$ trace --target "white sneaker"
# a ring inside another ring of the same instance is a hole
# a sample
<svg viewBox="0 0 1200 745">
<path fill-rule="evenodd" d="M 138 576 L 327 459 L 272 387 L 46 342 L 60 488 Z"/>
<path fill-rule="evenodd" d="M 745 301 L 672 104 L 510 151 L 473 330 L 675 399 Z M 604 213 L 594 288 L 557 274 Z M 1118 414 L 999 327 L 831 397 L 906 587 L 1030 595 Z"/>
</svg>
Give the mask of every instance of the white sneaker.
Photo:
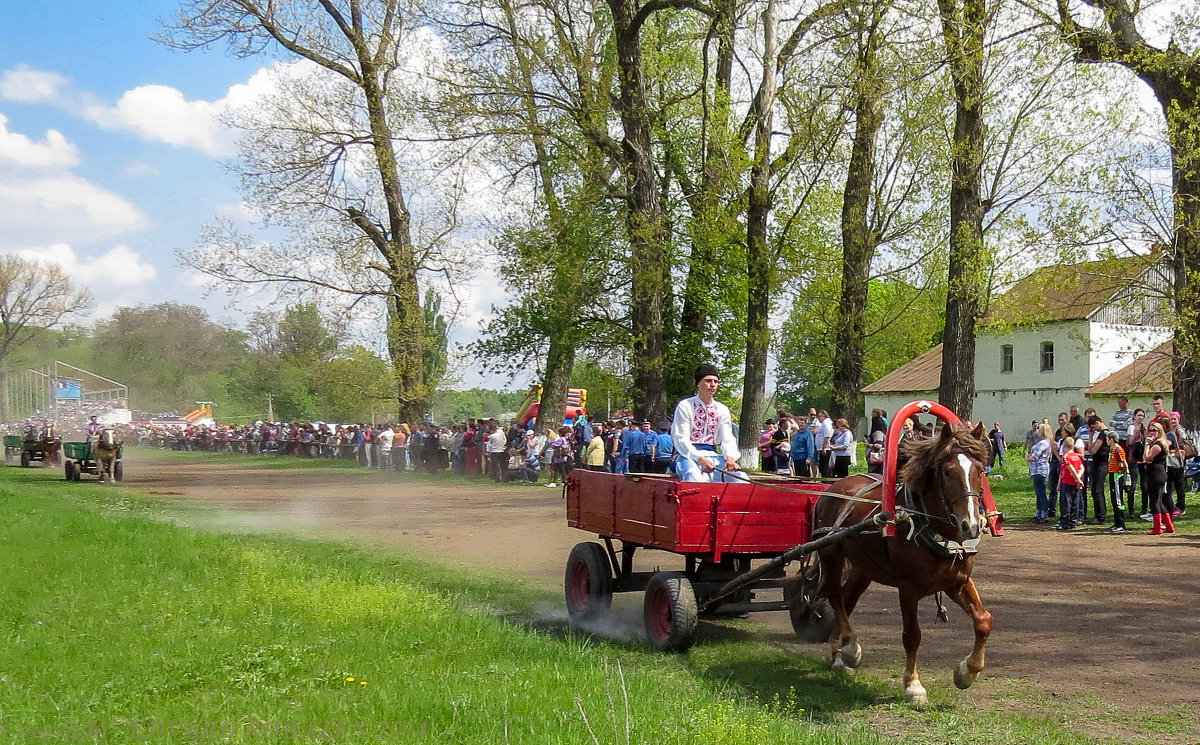
<svg viewBox="0 0 1200 745">
<path fill-rule="evenodd" d="M 557 483 L 551 482 L 544 485 L 548 488 L 553 488 L 557 487 Z"/>
</svg>

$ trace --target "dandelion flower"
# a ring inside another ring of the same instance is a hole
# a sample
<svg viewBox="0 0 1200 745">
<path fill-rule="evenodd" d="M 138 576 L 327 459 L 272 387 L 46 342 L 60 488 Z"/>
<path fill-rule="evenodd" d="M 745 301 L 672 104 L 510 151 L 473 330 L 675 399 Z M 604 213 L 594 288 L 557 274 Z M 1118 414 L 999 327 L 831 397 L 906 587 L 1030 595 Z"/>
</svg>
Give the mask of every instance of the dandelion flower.
<svg viewBox="0 0 1200 745">
<path fill-rule="evenodd" d="M 366 686 L 368 682 L 364 681 L 360 681 L 360 685 L 362 686 Z"/>
<path fill-rule="evenodd" d="M 353 676 L 349 676 L 345 678 L 346 683 L 347 682 L 354 682 L 355 678 Z"/>
</svg>

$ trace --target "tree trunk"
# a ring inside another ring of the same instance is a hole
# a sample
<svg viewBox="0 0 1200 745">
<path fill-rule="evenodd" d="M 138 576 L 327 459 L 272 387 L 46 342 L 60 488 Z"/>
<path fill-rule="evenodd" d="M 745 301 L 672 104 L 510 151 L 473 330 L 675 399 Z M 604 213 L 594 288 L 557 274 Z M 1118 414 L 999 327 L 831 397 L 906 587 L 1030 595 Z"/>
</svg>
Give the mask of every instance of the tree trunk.
<svg viewBox="0 0 1200 745">
<path fill-rule="evenodd" d="M 853 431 L 857 431 L 857 425 L 863 410 L 862 386 L 863 382 L 867 307 L 871 266 L 877 248 L 877 236 L 871 225 L 870 212 L 873 186 L 875 178 L 877 141 L 883 121 L 883 103 L 872 82 L 874 74 L 874 32 L 873 28 L 867 38 L 858 69 L 859 79 L 855 105 L 855 130 L 844 193 L 841 225 L 843 250 L 842 277 L 834 347 L 831 412 L 834 418 L 845 418 Z"/>
<path fill-rule="evenodd" d="M 772 200 L 770 188 L 771 176 L 771 160 L 770 143 L 773 126 L 773 111 L 776 91 L 777 25 L 775 0 L 768 0 L 763 14 L 764 44 L 762 83 L 756 98 L 757 116 L 755 130 L 754 162 L 751 169 L 747 217 L 747 261 L 748 283 L 746 359 L 740 424 L 739 447 L 744 455 L 754 452 L 758 442 L 758 426 L 763 420 L 768 347 L 770 338 L 769 313 L 773 291 L 774 259 L 770 251 L 768 239 L 768 222 Z"/>
<path fill-rule="evenodd" d="M 1184 425 L 1189 429 L 1197 429 L 1200 422 L 1200 131 L 1196 128 L 1200 118 L 1200 101 L 1191 86 L 1182 80 L 1169 82 L 1160 80 L 1154 85 L 1155 93 L 1163 104 L 1172 155 L 1172 170 L 1175 216 L 1175 255 L 1173 264 L 1174 358 L 1172 381 L 1173 408 L 1181 413 Z"/>
<path fill-rule="evenodd" d="M 971 418 L 975 388 L 974 372 L 976 323 L 984 306 L 984 297 L 987 290 L 987 257 L 983 241 L 982 171 L 985 129 L 983 113 L 984 88 L 983 67 L 987 12 L 984 0 L 963 0 L 961 8 L 956 0 L 939 0 L 942 29 L 956 105 L 952 152 L 948 285 L 939 400 L 963 419 Z"/>
<path fill-rule="evenodd" d="M 671 357 L 671 373 L 668 377 L 669 401 L 685 397 L 694 393 L 694 369 L 707 360 L 705 343 L 710 337 L 708 327 L 714 302 L 714 291 L 721 281 L 718 271 L 717 257 L 719 248 L 731 241 L 730 226 L 735 224 L 729 213 L 728 192 L 731 175 L 729 151 L 732 140 L 730 94 L 734 45 L 733 19 L 736 11 L 735 2 L 725 0 L 716 4 L 718 49 L 714 71 L 712 100 L 705 123 L 707 137 L 704 146 L 704 160 L 698 187 L 684 190 L 692 213 L 688 228 L 691 250 L 683 293 L 678 335 Z"/>
<path fill-rule="evenodd" d="M 618 59 L 620 94 L 615 103 L 623 128 L 623 174 L 629 208 L 627 218 L 631 255 L 630 261 L 632 273 L 630 316 L 632 335 L 632 361 L 636 417 L 654 420 L 664 418 L 667 413 L 665 378 L 667 368 L 663 324 L 664 298 L 667 285 L 664 244 L 664 221 L 660 203 L 640 45 L 640 24 L 634 25 L 635 11 L 631 0 L 608 0 L 613 17 Z"/>
<path fill-rule="evenodd" d="M 405 201 L 398 170 L 391 129 L 387 119 L 385 93 L 379 79 L 381 75 L 366 45 L 358 45 L 363 90 L 374 152 L 387 212 L 386 234 L 381 236 L 377 230 L 354 218 L 356 211 L 350 210 L 351 217 L 374 243 L 391 271 L 391 292 L 388 298 L 390 316 L 387 337 L 397 390 L 398 411 L 401 421 L 420 422 L 428 411 L 432 390 L 425 379 L 423 359 L 423 341 L 425 333 L 416 267 L 417 261 L 411 238 L 411 217 Z"/>
<path fill-rule="evenodd" d="M 425 386 L 421 344 L 423 334 L 420 299 L 416 291 L 415 275 L 411 282 L 394 282 L 388 300 L 387 340 L 389 354 L 391 358 L 396 393 L 398 422 L 420 423 L 428 412 L 429 392 Z"/>
<path fill-rule="evenodd" d="M 575 357 L 575 347 L 569 343 L 563 343 L 552 337 L 550 342 L 542 385 L 542 393 L 536 430 L 540 433 L 549 428 L 556 431 L 562 424 Z"/>
</svg>

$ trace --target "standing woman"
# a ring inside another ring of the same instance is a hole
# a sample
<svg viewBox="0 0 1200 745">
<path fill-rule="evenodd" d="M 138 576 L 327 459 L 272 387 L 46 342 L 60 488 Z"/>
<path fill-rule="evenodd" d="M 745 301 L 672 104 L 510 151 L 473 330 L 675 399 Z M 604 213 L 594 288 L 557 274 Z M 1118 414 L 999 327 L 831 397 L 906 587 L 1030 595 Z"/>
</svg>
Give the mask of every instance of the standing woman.
<svg viewBox="0 0 1200 745">
<path fill-rule="evenodd" d="M 833 468 L 833 477 L 838 479 L 848 477 L 851 463 L 851 450 L 855 444 L 853 434 L 850 430 L 847 420 L 843 418 L 838 418 L 835 423 L 835 430 L 830 440 L 830 446 L 831 454 L 834 459 Z"/>
<path fill-rule="evenodd" d="M 1175 492 L 1174 508 L 1171 512 L 1172 516 L 1180 516 L 1186 514 L 1185 495 L 1186 490 L 1185 477 L 1185 470 L 1187 458 L 1183 449 L 1183 444 L 1188 435 L 1181 425 L 1181 413 L 1173 410 L 1170 414 L 1170 429 L 1167 436 L 1172 445 L 1172 451 L 1168 457 L 1167 468 L 1167 480 L 1166 489 L 1169 493 L 1173 488 Z"/>
<path fill-rule="evenodd" d="M 1166 483 L 1166 461 L 1170 448 L 1160 420 L 1155 420 L 1147 428 L 1143 462 L 1148 466 L 1144 474 L 1146 490 L 1149 496 L 1154 525 L 1148 534 L 1155 535 L 1174 532 L 1174 527 L 1169 509 L 1164 506 L 1164 494 Z"/>
<path fill-rule="evenodd" d="M 1145 424 L 1145 411 L 1139 408 L 1135 410 L 1127 431 L 1126 448 L 1128 461 L 1131 465 L 1129 495 L 1126 503 L 1130 518 L 1139 515 L 1145 516 L 1149 514 L 1145 478 L 1146 465 L 1142 463 L 1144 452 L 1146 431 Z M 1134 503 L 1134 496 L 1139 490 L 1139 484 L 1141 497 L 1141 512 L 1135 512 Z"/>
<path fill-rule="evenodd" d="M 1038 440 L 1034 444 L 1026 456 L 1036 498 L 1035 517 L 1033 522 L 1041 524 L 1049 524 L 1049 517 L 1048 478 L 1049 474 L 1052 448 L 1055 447 L 1051 439 L 1052 434 L 1049 424 L 1044 423 L 1037 426 Z"/>
</svg>

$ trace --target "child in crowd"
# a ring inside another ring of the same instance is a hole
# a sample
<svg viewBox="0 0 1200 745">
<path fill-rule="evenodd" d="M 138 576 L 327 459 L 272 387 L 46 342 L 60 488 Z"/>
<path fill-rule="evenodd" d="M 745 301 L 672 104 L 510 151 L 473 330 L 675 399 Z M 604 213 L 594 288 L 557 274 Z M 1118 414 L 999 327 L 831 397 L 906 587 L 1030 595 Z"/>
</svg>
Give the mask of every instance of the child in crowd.
<svg viewBox="0 0 1200 745">
<path fill-rule="evenodd" d="M 1083 460 L 1084 442 L 1076 442 L 1075 437 L 1067 436 L 1064 441 L 1064 452 L 1061 459 L 1062 463 L 1060 479 L 1060 522 L 1054 526 L 1056 530 L 1068 531 L 1083 523 L 1083 497 L 1082 488 L 1084 481 L 1084 465 Z"/>
<path fill-rule="evenodd" d="M 1109 450 L 1109 457 L 1107 467 L 1111 506 L 1114 513 L 1114 524 L 1107 530 L 1112 533 L 1125 533 L 1124 508 L 1123 500 L 1127 489 L 1129 466 L 1125 451 L 1119 441 L 1118 433 L 1108 428 L 1104 434 L 1108 438 Z"/>
</svg>

